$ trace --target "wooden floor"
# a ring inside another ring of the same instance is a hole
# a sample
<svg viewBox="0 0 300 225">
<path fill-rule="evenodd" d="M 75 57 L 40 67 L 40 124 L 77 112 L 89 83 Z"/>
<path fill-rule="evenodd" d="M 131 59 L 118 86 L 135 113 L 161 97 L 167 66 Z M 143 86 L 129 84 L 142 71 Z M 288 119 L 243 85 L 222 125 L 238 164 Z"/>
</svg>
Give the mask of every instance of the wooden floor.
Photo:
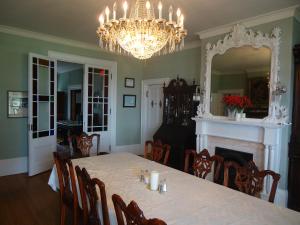
<svg viewBox="0 0 300 225">
<path fill-rule="evenodd" d="M 28 177 L 27 174 L 22 174 L 0 177 L 0 224 L 7 225 L 59 225 L 59 218 L 60 214 L 59 209 L 59 194 L 52 191 L 52 189 L 47 185 L 50 172 L 32 177 Z"/>
</svg>

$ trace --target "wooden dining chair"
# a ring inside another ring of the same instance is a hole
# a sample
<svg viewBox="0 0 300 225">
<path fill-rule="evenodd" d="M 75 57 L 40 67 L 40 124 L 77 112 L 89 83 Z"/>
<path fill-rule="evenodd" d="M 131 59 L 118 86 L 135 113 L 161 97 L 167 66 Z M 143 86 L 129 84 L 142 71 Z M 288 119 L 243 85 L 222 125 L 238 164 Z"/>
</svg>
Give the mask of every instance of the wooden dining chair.
<svg viewBox="0 0 300 225">
<path fill-rule="evenodd" d="M 100 200 L 100 204 L 102 208 L 103 225 L 110 225 L 106 195 L 105 186 L 103 182 L 96 178 L 91 178 L 86 169 L 84 168 L 81 170 L 79 166 L 76 166 L 75 168 L 78 180 L 79 186 L 82 205 L 83 215 L 83 225 L 102 225 L 100 219 L 98 212 L 98 201 Z M 97 186 L 100 192 L 100 199 L 99 198 L 97 192 Z"/>
<path fill-rule="evenodd" d="M 276 193 L 278 183 L 280 179 L 280 174 L 278 174 L 273 171 L 269 170 L 265 170 L 259 171 L 257 167 L 253 161 L 249 161 L 248 163 L 241 167 L 238 163 L 232 161 L 224 162 L 224 186 L 229 187 L 229 178 L 230 180 L 229 171 L 230 169 L 234 169 L 235 173 L 234 183 L 238 189 L 240 191 L 249 195 L 259 197 L 260 193 L 263 189 L 263 182 L 266 176 L 271 176 L 273 179 L 272 185 L 268 201 L 273 203 Z"/>
<path fill-rule="evenodd" d="M 90 151 L 93 145 L 93 139 L 96 138 L 97 142 L 97 155 L 104 155 L 109 153 L 107 152 L 101 152 L 99 151 L 100 145 L 100 134 L 93 134 L 89 135 L 84 132 L 82 134 L 78 135 L 73 135 L 68 137 L 69 145 L 70 149 L 75 153 L 79 151 L 80 153 L 80 157 L 86 157 L 90 156 Z"/>
<path fill-rule="evenodd" d="M 78 223 L 78 212 L 79 214 L 78 198 L 76 184 L 75 174 L 74 169 L 72 163 L 70 159 L 64 158 L 57 153 L 58 152 L 53 152 L 53 155 L 56 168 L 59 182 L 60 196 L 60 209 L 61 214 L 60 219 L 60 225 L 64 225 L 65 224 L 67 208 L 73 212 L 73 225 L 77 225 Z"/>
<path fill-rule="evenodd" d="M 185 152 L 185 160 L 184 171 L 188 173 L 190 172 L 190 160 L 191 156 L 193 157 L 192 170 L 193 174 L 198 177 L 205 179 L 208 174 L 212 172 L 212 168 L 214 164 L 215 165 L 214 170 L 214 174 L 213 181 L 216 182 L 219 178 L 221 166 L 223 165 L 223 157 L 217 155 L 211 156 L 210 155 L 207 149 L 202 150 L 200 153 L 197 153 L 196 150 L 192 149 L 186 149 Z"/>
<path fill-rule="evenodd" d="M 144 155 L 145 158 L 152 160 L 156 162 L 163 163 L 161 164 L 167 165 L 169 161 L 170 156 L 170 152 L 171 146 L 167 144 L 161 144 L 163 143 L 159 140 L 154 142 L 152 141 L 147 141 L 145 142 Z M 149 150 L 149 145 L 150 147 L 150 153 Z"/>
<path fill-rule="evenodd" d="M 135 201 L 131 201 L 127 207 L 125 203 L 119 195 L 115 194 L 112 197 L 113 202 L 117 219 L 117 221 L 118 225 L 168 225 L 163 221 L 161 220 L 156 218 L 152 219 L 146 219 L 142 210 L 140 209 Z M 125 216 L 126 223 L 124 222 L 124 218 Z"/>
</svg>

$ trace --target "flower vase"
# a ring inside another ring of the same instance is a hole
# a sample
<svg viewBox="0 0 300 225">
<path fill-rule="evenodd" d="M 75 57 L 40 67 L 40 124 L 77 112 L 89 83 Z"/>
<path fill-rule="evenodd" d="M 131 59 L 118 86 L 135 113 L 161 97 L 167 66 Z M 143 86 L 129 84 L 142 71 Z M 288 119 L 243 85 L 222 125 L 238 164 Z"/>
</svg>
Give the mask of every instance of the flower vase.
<svg viewBox="0 0 300 225">
<path fill-rule="evenodd" d="M 236 112 L 237 112 L 235 108 L 231 109 L 233 108 L 227 108 L 227 114 L 229 119 L 234 120 L 236 116 Z"/>
<path fill-rule="evenodd" d="M 242 117 L 242 113 L 238 112 L 236 112 L 235 116 L 235 120 L 238 121 L 240 121 Z"/>
</svg>

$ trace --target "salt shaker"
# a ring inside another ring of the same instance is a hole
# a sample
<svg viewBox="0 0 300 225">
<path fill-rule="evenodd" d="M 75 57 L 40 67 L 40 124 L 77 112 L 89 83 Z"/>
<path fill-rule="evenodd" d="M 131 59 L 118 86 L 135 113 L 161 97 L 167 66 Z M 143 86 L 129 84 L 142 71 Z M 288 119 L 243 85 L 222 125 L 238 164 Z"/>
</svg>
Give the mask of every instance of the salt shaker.
<svg viewBox="0 0 300 225">
<path fill-rule="evenodd" d="M 145 179 L 144 170 L 141 170 L 140 178 L 140 182 L 144 182 Z"/>
<path fill-rule="evenodd" d="M 162 184 L 162 192 L 167 192 L 167 187 L 166 180 L 165 178 Z"/>
<path fill-rule="evenodd" d="M 145 170 L 144 178 L 144 182 L 145 184 L 149 184 L 149 174 L 148 170 Z"/>
</svg>

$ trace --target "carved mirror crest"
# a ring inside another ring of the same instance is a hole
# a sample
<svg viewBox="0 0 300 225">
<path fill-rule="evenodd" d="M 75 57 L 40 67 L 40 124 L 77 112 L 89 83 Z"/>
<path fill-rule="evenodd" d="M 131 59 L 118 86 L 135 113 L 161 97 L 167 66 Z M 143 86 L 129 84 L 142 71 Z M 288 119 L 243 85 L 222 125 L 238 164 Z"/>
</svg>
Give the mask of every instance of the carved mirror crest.
<svg viewBox="0 0 300 225">
<path fill-rule="evenodd" d="M 225 95 L 235 95 L 246 96 L 250 98 L 253 104 L 250 110 L 246 112 L 248 118 L 254 118 L 273 123 L 284 123 L 288 118 L 288 113 L 286 108 L 280 105 L 281 95 L 285 93 L 285 89 L 280 83 L 278 75 L 279 67 L 278 57 L 279 53 L 280 36 L 281 30 L 278 28 L 274 28 L 271 34 L 265 34 L 259 31 L 255 31 L 248 29 L 241 25 L 235 25 L 230 33 L 213 45 L 209 43 L 206 46 L 206 71 L 204 79 L 203 101 L 199 104 L 197 115 L 200 117 L 213 118 L 213 117 L 226 118 L 225 106 L 222 100 Z"/>
</svg>

